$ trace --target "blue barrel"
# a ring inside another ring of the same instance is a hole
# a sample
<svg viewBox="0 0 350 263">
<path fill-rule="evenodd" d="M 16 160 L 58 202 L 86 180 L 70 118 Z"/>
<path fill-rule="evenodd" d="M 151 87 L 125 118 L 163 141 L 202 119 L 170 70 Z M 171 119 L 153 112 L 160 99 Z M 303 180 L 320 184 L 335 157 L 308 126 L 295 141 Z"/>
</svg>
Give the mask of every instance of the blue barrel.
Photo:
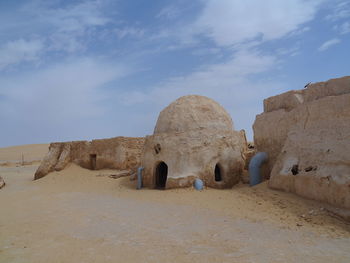
<svg viewBox="0 0 350 263">
<path fill-rule="evenodd" d="M 202 180 L 197 178 L 196 178 L 194 182 L 194 187 L 195 189 L 201 191 L 199 190 L 203 190 L 204 184 Z"/>
</svg>

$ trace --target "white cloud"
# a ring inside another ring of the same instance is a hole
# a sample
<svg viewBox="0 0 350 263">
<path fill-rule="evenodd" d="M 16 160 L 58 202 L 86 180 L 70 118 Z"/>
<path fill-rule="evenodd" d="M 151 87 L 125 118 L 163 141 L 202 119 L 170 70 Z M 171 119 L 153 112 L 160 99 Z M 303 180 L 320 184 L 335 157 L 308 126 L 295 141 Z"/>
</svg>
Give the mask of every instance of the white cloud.
<svg viewBox="0 0 350 263">
<path fill-rule="evenodd" d="M 235 0 L 209 0 L 206 4 L 203 12 L 195 24 L 199 31 L 210 37 L 220 46 L 227 46 L 236 44 L 251 40 L 260 37 L 264 40 L 271 40 L 280 38 L 298 29 L 299 26 L 313 19 L 322 0 L 283 0 L 285 1 L 275 0 L 258 1 L 250 0 L 245 1 Z"/>
<path fill-rule="evenodd" d="M 90 123 L 103 117 L 106 109 L 104 101 L 108 100 L 107 93 L 102 90 L 105 85 L 112 81 L 115 81 L 129 73 L 128 70 L 123 66 L 103 62 L 99 62 L 90 58 L 84 58 L 51 66 L 46 69 L 35 71 L 28 73 L 0 79 L 0 83 L 2 95 L 2 100 L 0 106 L 0 119 L 4 120 L 2 124 L 2 132 L 6 138 L 11 138 L 11 131 L 16 131 L 17 138 L 23 138 L 30 133 L 33 141 L 42 141 L 46 141 L 48 137 L 53 136 L 57 139 L 66 136 L 73 136 L 77 134 L 81 135 L 79 139 L 93 133 L 93 128 L 85 129 Z"/>
<path fill-rule="evenodd" d="M 39 72 L 36 68 L 29 73 L 16 72 L 17 76 L 0 80 L 1 93 L 0 118 L 5 120 L 2 126 L 3 134 L 7 129 L 7 138 L 11 138 L 13 130 L 22 135 L 13 136 L 20 139 L 29 129 L 32 133 L 26 142 L 47 141 L 46 134 L 51 134 L 55 140 L 77 135 L 74 139 L 85 139 L 86 135 L 103 136 L 95 130 L 113 130 L 112 135 L 143 135 L 146 129 L 150 130 L 160 110 L 179 96 L 190 94 L 198 94 L 208 96 L 220 102 L 232 115 L 236 128 L 242 128 L 251 126 L 257 113 L 262 112 L 262 102 L 264 98 L 284 91 L 285 84 L 271 79 L 278 79 L 277 75 L 267 75 L 267 71 L 275 69 L 279 65 L 278 56 L 296 55 L 302 47 L 291 38 L 310 29 L 306 23 L 313 19 L 323 0 L 246 0 L 198 0 L 204 5 L 199 8 L 197 1 L 194 8 L 186 10 L 173 6 L 163 9 L 157 16 L 155 22 L 139 16 L 138 21 L 124 13 L 126 21 L 120 22 L 111 19 L 110 10 L 106 6 L 114 1 L 104 0 L 72 2 L 68 1 L 62 2 L 37 0 L 23 9 L 28 15 L 17 26 L 7 25 L 7 32 L 20 32 L 16 35 L 24 34 L 23 39 L 41 39 L 38 50 L 34 48 L 21 56 L 21 52 L 12 52 L 14 59 L 3 59 L 5 67 L 25 61 L 39 61 L 41 52 L 48 56 L 45 63 L 52 59 L 62 61 L 54 66 L 48 66 Z M 137 75 L 138 80 L 131 78 L 118 82 L 118 79 L 128 73 L 125 68 L 118 65 L 95 61 L 91 58 L 66 61 L 65 57 L 84 52 L 95 52 L 108 60 L 128 61 L 138 68 L 148 68 L 150 73 Z M 264 41 L 283 39 L 289 37 L 286 41 L 274 42 L 273 46 L 261 45 Z M 273 56 L 259 51 L 264 48 L 275 51 Z M 167 78 L 160 83 L 157 79 L 176 74 L 183 71 L 176 77 Z M 169 67 L 158 68 L 169 59 Z M 173 52 L 180 48 L 189 48 L 184 52 Z M 282 48 L 278 45 L 287 42 L 288 46 Z M 102 119 L 100 126 L 93 124 Z M 136 37 L 146 41 L 133 41 Z M 21 15 L 16 15 L 16 21 L 21 19 Z M 10 53 L 0 51 L 3 56 Z M 0 29 L 2 35 L 7 36 L 4 31 Z M 187 64 L 182 68 L 180 62 Z M 102 89 L 109 85 L 108 91 Z M 118 87 L 115 83 L 124 84 Z"/>
<path fill-rule="evenodd" d="M 37 0 L 35 1 L 26 1 L 24 5 L 17 7 L 13 16 L 7 16 L 1 19 L 2 27 L 0 31 L 3 35 L 14 35 L 29 38 L 34 35 L 41 39 L 45 40 L 45 44 L 48 51 L 52 50 L 69 52 L 84 51 L 90 40 L 95 38 L 99 31 L 95 29 L 99 27 L 105 26 L 109 23 L 113 22 L 110 18 L 109 12 L 105 11 L 108 1 L 103 0 L 71 2 L 62 3 L 55 1 L 49 1 Z"/>
<path fill-rule="evenodd" d="M 230 113 L 238 129 L 251 126 L 254 121 L 255 115 L 262 111 L 262 101 L 274 90 L 279 90 L 283 88 L 283 84 L 268 80 L 262 80 L 258 81 L 254 80 L 253 76 L 273 69 L 278 64 L 278 60 L 272 56 L 262 55 L 256 51 L 251 50 L 247 51 L 244 50 L 239 52 L 225 63 L 204 66 L 196 71 L 185 76 L 170 78 L 164 81 L 154 88 L 146 92 L 127 92 L 120 96 L 120 103 L 130 106 L 145 103 L 150 103 L 154 114 L 153 119 L 155 119 L 159 111 L 168 104 L 179 97 L 190 94 L 197 94 L 211 97 L 223 105 Z M 249 137 L 252 138 L 252 130 L 247 130 Z"/>
<path fill-rule="evenodd" d="M 324 51 L 337 44 L 341 43 L 341 40 L 337 38 L 336 38 L 329 40 L 323 43 L 318 49 L 318 51 Z"/>
<path fill-rule="evenodd" d="M 104 1 L 85 1 L 75 4 L 71 4 L 65 7 L 57 8 L 52 7 L 48 6 L 41 2 L 38 4 L 34 2 L 34 5 L 31 5 L 29 11 L 38 16 L 39 20 L 49 24 L 53 26 L 60 32 L 77 32 L 82 31 L 91 26 L 100 26 L 104 25 L 110 21 L 103 13 L 101 9 L 102 9 Z"/>
<path fill-rule="evenodd" d="M 161 10 L 156 16 L 156 18 L 164 19 L 168 19 L 171 20 L 178 17 L 181 13 L 180 9 L 177 7 L 173 5 L 169 6 L 168 6 L 162 9 Z"/>
<path fill-rule="evenodd" d="M 226 87 L 230 87 L 230 89 L 234 89 L 234 87 L 229 85 L 242 81 L 252 75 L 268 71 L 277 65 L 278 61 L 274 56 L 262 55 L 255 51 L 249 50 L 251 51 L 242 50 L 235 54 L 235 56 L 223 63 L 203 66 L 197 70 L 185 76 L 171 78 L 162 83 L 156 88 L 152 92 L 149 97 L 145 96 L 141 96 L 138 92 L 137 102 L 140 102 L 140 98 L 154 100 L 155 102 L 164 101 L 157 98 L 160 96 L 175 98 L 181 93 L 188 91 L 196 92 L 200 92 L 203 90 L 210 90 L 216 93 L 216 90 Z M 174 96 L 170 95 L 174 93 Z"/>
<path fill-rule="evenodd" d="M 202 1 L 203 7 L 198 16 L 191 22 L 180 20 L 173 24 L 173 28 L 168 26 L 152 37 L 155 39 L 172 39 L 176 41 L 175 45 L 179 48 L 184 48 L 194 46 L 199 43 L 206 37 L 214 41 L 217 47 L 223 48 L 232 47 L 239 50 L 241 45 L 252 45 L 256 46 L 265 41 L 280 39 L 287 36 L 296 36 L 305 33 L 311 29 L 304 24 L 313 20 L 317 12 L 326 0 L 268 0 L 264 1 L 250 0 L 245 1 L 235 0 L 210 0 L 206 1 Z"/>
<path fill-rule="evenodd" d="M 340 34 L 343 35 L 350 33 L 350 22 L 348 21 L 344 22 L 339 24 L 337 24 L 333 26 L 333 30 L 334 30 Z"/>
<path fill-rule="evenodd" d="M 81 39 L 80 41 L 79 39 L 79 35 L 81 36 L 81 34 L 76 34 L 77 35 L 73 36 L 70 34 L 65 33 L 61 32 L 58 32 L 53 34 L 48 37 L 50 44 L 48 48 L 49 51 L 64 51 L 70 53 L 85 51 L 86 49 L 85 43 L 82 43 Z"/>
<path fill-rule="evenodd" d="M 341 1 L 335 4 L 332 8 L 332 9 L 331 13 L 326 16 L 326 19 L 332 21 L 337 21 L 346 18 L 350 17 L 350 2 L 347 0 L 345 1 Z"/>
<path fill-rule="evenodd" d="M 276 50 L 277 54 L 280 55 L 286 56 L 290 56 L 292 57 L 297 55 L 300 54 L 300 43 L 296 43 L 293 47 L 287 48 L 280 48 Z"/>
<path fill-rule="evenodd" d="M 341 26 L 340 24 L 339 30 L 341 34 L 346 34 L 350 33 L 350 22 L 344 22 Z"/>
<path fill-rule="evenodd" d="M 42 7 L 36 11 L 40 20 L 48 24 L 52 27 L 50 37 L 49 36 L 51 50 L 60 50 L 68 52 L 84 51 L 86 48 L 86 41 L 85 37 L 89 37 L 89 29 L 107 24 L 110 20 L 102 12 L 101 8 L 103 1 L 86 1 L 73 5 L 71 5 L 65 8 L 48 8 Z"/>
<path fill-rule="evenodd" d="M 118 28 L 113 31 L 117 34 L 118 39 L 122 39 L 128 37 L 136 38 L 140 38 L 144 36 L 145 34 L 145 30 L 139 28 L 131 27 L 126 27 L 122 28 Z"/>
<path fill-rule="evenodd" d="M 190 52 L 194 55 L 199 56 L 211 55 L 215 55 L 220 53 L 220 49 L 218 48 L 197 48 L 192 52 Z"/>
<path fill-rule="evenodd" d="M 307 26 L 308 27 L 304 27 L 297 30 L 293 31 L 288 35 L 291 37 L 298 36 L 304 34 L 306 32 L 310 31 L 311 29 L 311 28 Z"/>
<path fill-rule="evenodd" d="M 33 61 L 38 60 L 46 55 L 51 51 L 61 51 L 70 53 L 77 52 L 81 53 L 89 48 L 89 44 L 92 39 L 95 40 L 100 32 L 97 28 L 105 26 L 109 23 L 115 22 L 110 19 L 110 11 L 106 13 L 106 7 L 111 2 L 104 0 L 69 2 L 64 3 L 57 1 L 51 1 L 36 0 L 32 1 L 26 1 L 21 5 L 13 5 L 17 7 L 11 13 L 1 12 L 0 17 L 1 26 L 0 31 L 0 40 L 3 44 L 0 47 L 0 70 L 10 65 L 19 64 L 24 61 Z"/>
<path fill-rule="evenodd" d="M 30 40 L 28 41 L 23 39 L 19 39 L 14 41 L 10 41 L 0 47 L 0 70 L 2 70 L 9 66 L 20 63 L 24 61 L 31 61 L 38 60 L 39 54 L 44 50 L 44 46 L 41 40 Z"/>
<path fill-rule="evenodd" d="M 64 63 L 49 67 L 49 68 L 36 73 L 28 74 L 3 82 L 2 86 L 5 91 L 4 95 L 12 101 L 15 101 L 14 105 L 21 106 L 17 113 L 25 114 L 29 111 L 32 117 L 40 115 L 40 119 L 59 119 L 89 116 L 101 112 L 93 104 L 101 98 L 101 93 L 98 92 L 102 85 L 120 77 L 126 74 L 126 69 L 114 65 L 98 63 L 89 58 L 85 58 L 74 61 Z M 43 107 L 46 112 L 42 112 Z"/>
</svg>

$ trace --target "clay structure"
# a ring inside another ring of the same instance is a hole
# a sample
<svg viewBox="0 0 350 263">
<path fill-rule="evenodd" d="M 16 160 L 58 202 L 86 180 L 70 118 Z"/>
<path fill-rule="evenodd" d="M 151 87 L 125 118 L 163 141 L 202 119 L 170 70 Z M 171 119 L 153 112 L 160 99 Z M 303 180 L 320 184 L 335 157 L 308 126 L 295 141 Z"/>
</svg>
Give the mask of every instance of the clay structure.
<svg viewBox="0 0 350 263">
<path fill-rule="evenodd" d="M 144 168 L 143 175 L 143 182 L 145 187 L 165 189 L 191 186 L 196 178 L 201 179 L 206 186 L 217 188 L 226 188 L 231 187 L 238 182 L 244 168 L 245 163 L 245 159 L 244 155 L 247 150 L 247 144 L 244 131 L 237 131 L 233 130 L 233 123 L 231 118 L 224 108 L 214 101 L 206 97 L 192 95 L 182 97 L 173 102 L 160 113 L 159 117 L 154 130 L 154 135 L 146 137 L 142 162 Z"/>
<path fill-rule="evenodd" d="M 115 138 L 86 141 L 79 141 L 56 143 L 51 143 L 48 152 L 35 174 L 35 179 L 38 179 L 53 171 L 59 171 L 65 168 L 68 163 L 72 162 L 84 168 L 95 170 L 106 168 L 124 170 L 130 170 L 131 172 L 135 172 L 140 163 L 144 142 L 144 138 L 120 137 L 115 137 Z"/>
<path fill-rule="evenodd" d="M 270 187 L 296 193 L 301 196 L 329 203 L 341 207 L 350 208 L 350 76 L 313 84 L 302 90 L 291 91 L 264 100 L 264 113 L 257 116 L 253 127 L 254 131 L 254 140 L 258 151 L 268 152 L 269 161 L 264 170 L 265 179 L 270 177 L 269 183 Z"/>
<path fill-rule="evenodd" d="M 160 114 L 155 127 L 153 135 L 140 138 L 119 137 L 101 140 L 52 143 L 49 152 L 34 175 L 36 180 L 53 171 L 64 169 L 68 163 L 72 162 L 89 169 L 98 169 L 109 168 L 121 170 L 128 170 L 134 174 L 139 167 L 142 172 L 143 186 L 162 189 L 192 186 L 197 178 L 206 186 L 217 188 L 230 188 L 240 180 L 247 181 L 246 170 L 248 161 L 256 151 L 268 153 L 268 161 L 262 168 L 263 179 L 268 179 L 271 188 L 293 192 L 301 196 L 325 202 L 339 207 L 350 208 L 350 76 L 309 85 L 304 89 L 290 91 L 264 100 L 264 112 L 257 116 L 253 126 L 255 147 L 248 147 L 244 131 L 235 131 L 231 117 L 222 106 L 207 97 L 192 95 L 179 98 L 164 109 Z"/>
<path fill-rule="evenodd" d="M 35 174 L 35 179 L 38 179 L 53 171 L 59 171 L 63 169 L 71 162 L 88 169 L 99 169 L 108 168 L 122 170 L 130 170 L 130 174 L 135 173 L 138 167 L 143 167 L 143 185 L 147 187 L 164 189 L 191 186 L 196 178 L 201 179 L 207 187 L 226 188 L 231 187 L 239 181 L 245 166 L 245 155 L 249 152 L 244 131 L 234 131 L 232 119 L 223 107 L 214 101 L 206 97 L 193 95 L 182 97 L 171 104 L 160 113 L 153 135 L 142 138 L 116 137 L 116 138 L 88 141 L 79 141 L 56 143 L 51 143 L 47 154 Z"/>
</svg>

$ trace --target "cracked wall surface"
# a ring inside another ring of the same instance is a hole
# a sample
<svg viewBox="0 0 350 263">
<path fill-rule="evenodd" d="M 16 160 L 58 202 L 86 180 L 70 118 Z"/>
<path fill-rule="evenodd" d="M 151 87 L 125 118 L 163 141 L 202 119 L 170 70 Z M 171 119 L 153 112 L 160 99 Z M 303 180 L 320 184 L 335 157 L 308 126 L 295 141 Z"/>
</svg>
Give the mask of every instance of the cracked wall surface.
<svg viewBox="0 0 350 263">
<path fill-rule="evenodd" d="M 341 207 L 350 208 L 350 76 L 309 85 L 306 89 L 286 92 L 280 95 L 269 98 L 264 101 L 264 113 L 257 116 L 253 127 L 255 144 L 258 151 L 263 151 L 269 153 L 269 161 L 263 169 L 264 177 L 270 178 L 269 183 L 270 187 L 296 193 L 305 197 L 326 202 Z"/>
</svg>

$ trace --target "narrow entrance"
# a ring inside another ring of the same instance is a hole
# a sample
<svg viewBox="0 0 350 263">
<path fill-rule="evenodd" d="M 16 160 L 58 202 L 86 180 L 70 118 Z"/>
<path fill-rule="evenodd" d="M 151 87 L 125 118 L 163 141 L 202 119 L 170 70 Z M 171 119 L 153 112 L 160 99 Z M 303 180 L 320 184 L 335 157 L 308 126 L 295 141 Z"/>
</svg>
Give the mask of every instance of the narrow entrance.
<svg viewBox="0 0 350 263">
<path fill-rule="evenodd" d="M 90 154 L 90 166 L 92 170 L 95 170 L 96 168 L 96 163 L 97 155 L 95 154 Z"/>
<path fill-rule="evenodd" d="M 222 181 L 222 178 L 220 166 L 217 164 L 216 163 L 215 170 L 215 181 Z"/>
<path fill-rule="evenodd" d="M 167 175 L 168 171 L 168 167 L 166 163 L 165 162 L 161 162 L 157 165 L 155 173 L 156 184 L 156 188 L 160 189 L 164 189 L 166 185 Z"/>
</svg>

